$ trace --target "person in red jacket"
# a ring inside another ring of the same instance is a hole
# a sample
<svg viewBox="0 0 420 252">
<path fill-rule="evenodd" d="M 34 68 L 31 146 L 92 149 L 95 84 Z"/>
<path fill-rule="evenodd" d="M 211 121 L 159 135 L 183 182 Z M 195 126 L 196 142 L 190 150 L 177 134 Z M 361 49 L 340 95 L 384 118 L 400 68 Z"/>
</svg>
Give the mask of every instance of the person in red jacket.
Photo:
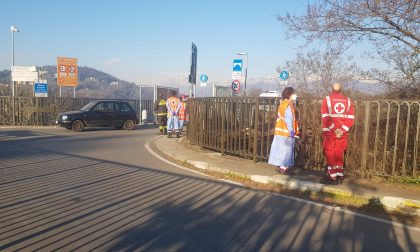
<svg viewBox="0 0 420 252">
<path fill-rule="evenodd" d="M 326 159 L 327 171 L 327 177 L 332 181 L 341 183 L 344 177 L 344 172 L 343 168 L 344 164 L 344 154 L 346 150 L 348 142 L 348 133 L 354 122 L 354 106 L 352 101 L 341 93 L 341 84 L 337 82 L 333 84 L 333 90 L 330 95 L 323 99 L 321 108 L 322 120 L 322 134 L 324 155 Z"/>
</svg>

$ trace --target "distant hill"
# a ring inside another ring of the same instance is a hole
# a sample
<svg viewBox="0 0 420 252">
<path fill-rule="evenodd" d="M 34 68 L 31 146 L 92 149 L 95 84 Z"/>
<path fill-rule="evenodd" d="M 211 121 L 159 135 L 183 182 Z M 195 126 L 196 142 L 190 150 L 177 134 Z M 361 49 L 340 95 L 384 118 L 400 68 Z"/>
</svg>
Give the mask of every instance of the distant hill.
<svg viewBox="0 0 420 252">
<path fill-rule="evenodd" d="M 107 98 L 110 99 L 137 99 L 139 96 L 139 87 L 134 83 L 125 81 L 117 78 L 111 75 L 95 69 L 94 68 L 78 66 L 79 85 L 76 89 L 77 97 Z M 49 85 L 49 90 L 58 90 L 56 83 L 56 65 L 47 65 L 40 68 L 44 72 L 41 76 L 42 79 L 46 79 Z M 2 83 L 6 84 L 10 83 L 10 70 L 4 69 L 6 70 L 0 71 L 0 84 Z M 55 91 L 51 95 L 57 95 Z M 67 90 L 63 89 L 63 93 Z"/>
</svg>

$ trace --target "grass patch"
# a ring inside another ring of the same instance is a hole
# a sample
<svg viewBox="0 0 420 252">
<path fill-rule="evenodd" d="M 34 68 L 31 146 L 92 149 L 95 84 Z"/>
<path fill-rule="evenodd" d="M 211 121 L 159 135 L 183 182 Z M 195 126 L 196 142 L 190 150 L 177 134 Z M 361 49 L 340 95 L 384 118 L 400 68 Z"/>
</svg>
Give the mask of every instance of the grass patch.
<svg viewBox="0 0 420 252">
<path fill-rule="evenodd" d="M 418 176 L 416 177 L 406 177 L 408 178 L 402 177 L 394 177 L 386 179 L 387 182 L 394 183 L 409 184 L 416 185 L 420 185 L 420 177 Z"/>
</svg>

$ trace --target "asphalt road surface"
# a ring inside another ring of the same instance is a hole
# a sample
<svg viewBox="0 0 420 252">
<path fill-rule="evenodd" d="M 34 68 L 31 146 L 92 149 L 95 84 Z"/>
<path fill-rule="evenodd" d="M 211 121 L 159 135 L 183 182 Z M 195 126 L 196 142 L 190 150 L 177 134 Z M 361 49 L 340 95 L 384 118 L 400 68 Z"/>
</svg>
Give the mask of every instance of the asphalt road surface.
<svg viewBox="0 0 420 252">
<path fill-rule="evenodd" d="M 145 144 L 156 135 L 157 129 L 141 129 L 132 131 L 110 130 L 98 130 L 76 133 L 60 128 L 46 128 L 40 129 L 20 128 L 0 129 L 0 251 L 68 251 L 72 250 L 123 251 L 379 251 L 420 251 L 420 229 L 381 221 L 338 209 L 278 195 L 248 189 L 219 181 L 184 170 L 161 161 L 147 151 Z"/>
</svg>

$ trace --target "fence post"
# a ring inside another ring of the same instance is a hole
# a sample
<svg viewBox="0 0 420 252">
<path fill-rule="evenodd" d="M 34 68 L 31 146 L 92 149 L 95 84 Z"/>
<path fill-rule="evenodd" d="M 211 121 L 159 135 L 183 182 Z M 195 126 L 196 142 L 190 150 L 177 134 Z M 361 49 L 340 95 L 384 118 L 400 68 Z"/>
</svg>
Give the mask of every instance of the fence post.
<svg viewBox="0 0 420 252">
<path fill-rule="evenodd" d="M 225 108 L 226 103 L 225 102 L 220 102 L 221 106 L 222 106 L 221 111 L 222 118 L 221 129 L 221 153 L 222 157 L 224 155 L 225 145 L 225 130 L 226 120 L 225 122 L 226 114 L 226 106 Z M 220 100 L 222 101 L 222 99 Z"/>
<path fill-rule="evenodd" d="M 12 109 L 12 122 L 14 126 L 16 122 L 14 121 L 16 120 L 15 117 L 15 97 L 13 96 L 11 97 Z"/>
<path fill-rule="evenodd" d="M 259 107 L 259 99 L 257 98 L 255 98 L 254 102 L 255 106 L 254 121 L 254 130 L 253 149 L 253 161 L 254 163 L 257 162 L 258 146 L 258 131 L 259 123 L 258 119 Z"/>
<path fill-rule="evenodd" d="M 364 126 L 363 135 L 362 150 L 361 169 L 361 177 L 365 177 L 366 172 L 367 160 L 369 134 L 370 118 L 370 102 L 366 101 L 368 102 L 365 102 L 365 111 Z"/>
</svg>

